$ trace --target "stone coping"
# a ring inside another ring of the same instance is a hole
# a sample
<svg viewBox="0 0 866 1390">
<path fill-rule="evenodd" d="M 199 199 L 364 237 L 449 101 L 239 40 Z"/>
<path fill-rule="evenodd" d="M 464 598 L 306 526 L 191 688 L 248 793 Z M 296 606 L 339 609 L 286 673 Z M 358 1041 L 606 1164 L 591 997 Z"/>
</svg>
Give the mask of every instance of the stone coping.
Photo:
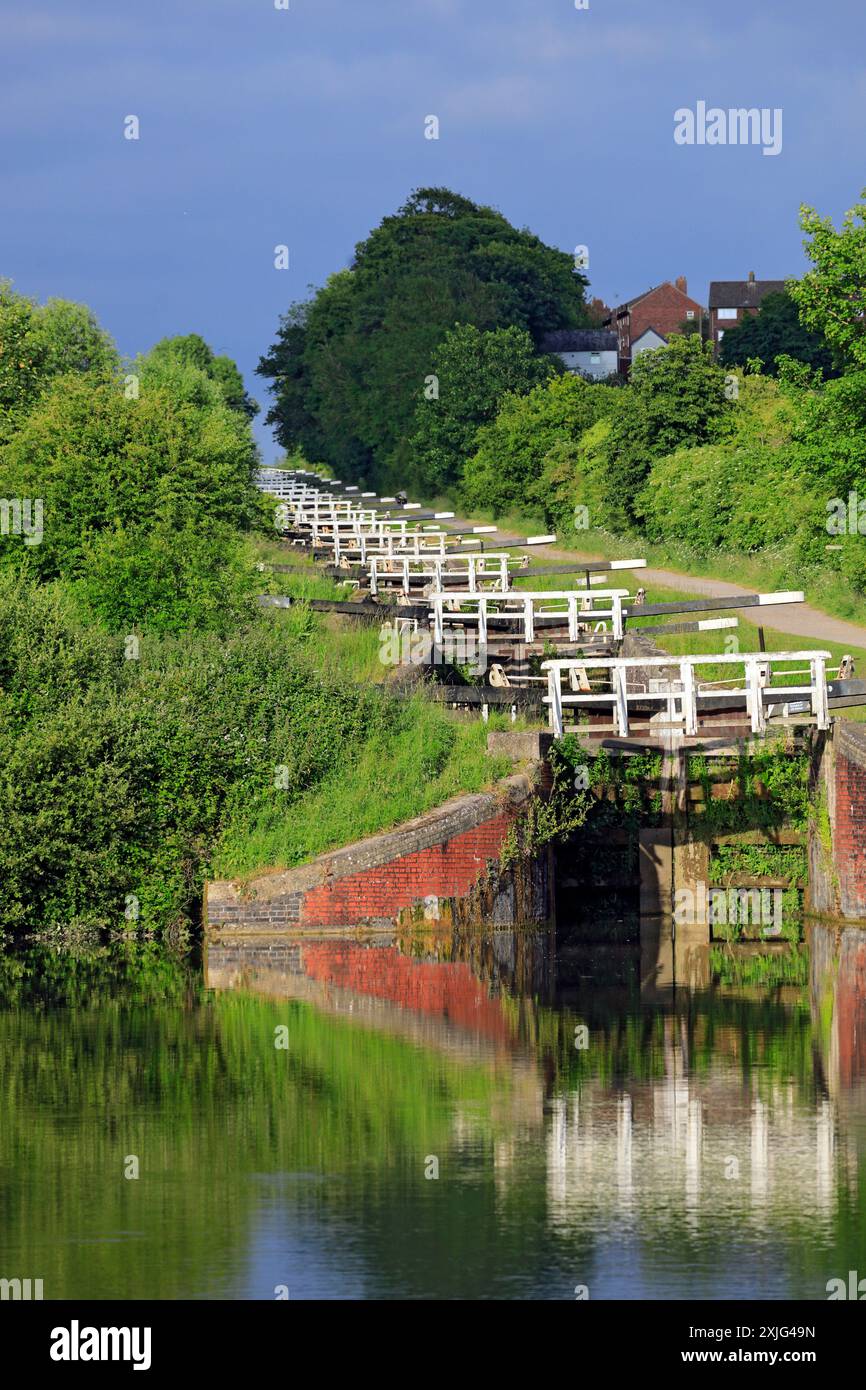
<svg viewBox="0 0 866 1390">
<path fill-rule="evenodd" d="M 535 789 L 533 777 L 522 772 L 503 779 L 490 791 L 460 795 L 423 814 L 392 829 L 322 854 L 308 863 L 286 869 L 262 869 L 245 880 L 214 880 L 206 885 L 206 905 L 239 905 L 254 900 L 262 902 L 307 892 L 330 881 L 382 866 L 408 855 L 434 847 L 478 826 L 505 810 L 515 812 L 531 798 Z"/>
</svg>

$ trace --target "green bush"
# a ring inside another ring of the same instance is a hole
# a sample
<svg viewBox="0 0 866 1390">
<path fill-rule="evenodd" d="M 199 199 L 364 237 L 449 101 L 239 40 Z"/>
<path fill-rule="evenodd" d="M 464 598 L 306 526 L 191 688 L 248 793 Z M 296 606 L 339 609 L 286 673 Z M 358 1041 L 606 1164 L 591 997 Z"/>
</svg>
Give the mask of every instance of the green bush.
<svg viewBox="0 0 866 1390">
<path fill-rule="evenodd" d="M 587 429 L 601 418 L 611 415 L 617 406 L 620 393 L 614 388 L 590 383 L 573 374 L 565 374 L 535 388 L 524 396 L 510 395 L 505 398 L 495 419 L 478 432 L 476 453 L 464 466 L 461 499 L 466 506 L 488 508 L 499 514 L 528 503 L 548 512 L 548 490 L 544 474 L 546 461 L 552 450 L 575 446 Z"/>
<path fill-rule="evenodd" d="M 159 632 L 209 626 L 227 630 L 255 586 L 242 574 L 238 530 L 262 523 L 262 503 L 251 483 L 257 458 L 246 418 L 224 405 L 220 387 L 195 368 L 169 362 L 159 364 L 159 383 L 144 384 L 139 398 L 128 399 L 120 383 L 92 373 L 60 378 L 42 397 L 0 455 L 0 497 L 40 500 L 42 508 L 42 535 L 37 544 L 11 532 L 0 538 L 0 563 L 45 579 L 61 578 L 73 581 L 81 598 L 99 618 L 116 628 L 134 623 Z"/>
<path fill-rule="evenodd" d="M 267 613 L 224 643 L 209 634 L 143 638 L 138 647 L 81 625 L 69 597 L 55 585 L 35 589 L 8 573 L 0 576 L 0 824 L 0 919 L 6 927 L 29 929 L 73 922 L 122 927 L 128 894 L 137 900 L 141 925 L 161 928 L 193 920 L 213 845 L 235 811 L 269 791 L 285 807 L 339 767 L 352 747 L 377 734 L 394 708 L 380 691 L 323 674 L 306 654 L 302 636 L 287 646 L 285 631 Z"/>
</svg>

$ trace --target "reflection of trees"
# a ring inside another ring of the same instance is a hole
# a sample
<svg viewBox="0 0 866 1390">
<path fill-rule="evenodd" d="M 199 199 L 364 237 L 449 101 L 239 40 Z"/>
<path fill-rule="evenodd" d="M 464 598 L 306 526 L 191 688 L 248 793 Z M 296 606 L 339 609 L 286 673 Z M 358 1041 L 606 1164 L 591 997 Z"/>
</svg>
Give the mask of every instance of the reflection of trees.
<svg viewBox="0 0 866 1390">
<path fill-rule="evenodd" d="M 620 997 L 576 984 L 564 1009 L 549 1006 L 549 992 L 519 987 L 547 979 L 528 945 L 476 941 L 413 954 L 419 961 L 470 962 L 508 1023 L 507 1042 L 489 1046 L 451 1018 L 398 1031 L 396 1004 L 341 994 L 340 1009 L 245 992 L 209 993 L 195 970 L 146 947 L 79 960 L 53 952 L 0 959 L 0 1198 L 4 1255 L 22 1276 L 43 1277 L 50 1296 L 176 1297 L 223 1292 L 215 1271 L 246 1269 L 259 1199 L 251 1175 L 311 1175 L 317 1182 L 284 1186 L 266 1209 L 270 1235 L 310 1216 L 331 1250 L 350 1234 L 363 1256 L 365 1291 L 372 1295 L 503 1296 L 563 1288 L 591 1275 L 599 1232 L 615 1232 L 676 1272 L 726 1246 L 776 1248 L 797 1289 L 820 1292 L 828 1277 L 866 1266 L 865 1109 L 850 1073 L 833 1067 L 831 1050 L 856 1015 L 861 966 L 819 942 L 820 991 L 783 985 L 716 984 L 651 1000 L 628 988 Z M 141 1159 L 141 1179 L 123 1180 L 123 1159 L 132 1152 Z M 423 1178 L 427 1154 L 440 1160 L 439 1181 Z M 288 1049 L 274 1047 L 277 1026 L 288 1026 Z M 736 1181 L 724 1176 L 731 1155 L 740 1163 Z M 574 1045 L 580 1024 L 589 1030 L 585 1049 Z"/>
<path fill-rule="evenodd" d="M 469 1065 L 308 1008 L 238 995 L 182 1002 L 165 1002 L 131 968 L 117 1002 L 72 1009 L 7 1008 L 0 1012 L 0 1138 L 4 1257 L 45 1279 L 46 1297 L 177 1297 L 201 1291 L 209 1268 L 242 1267 L 252 1198 L 237 1199 L 251 1173 L 313 1172 L 327 1176 L 352 1173 L 351 1183 L 325 1189 L 324 1204 L 360 1201 L 367 1184 L 387 1188 L 394 1172 L 411 1159 L 415 1184 L 426 1153 L 445 1153 L 451 1141 L 452 1114 L 457 1105 L 470 1106 L 476 1125 L 489 1129 L 494 1096 L 510 1090 L 510 1073 Z M 123 1159 L 134 1152 L 141 1162 L 140 1180 L 123 1179 Z M 275 1048 L 275 1028 L 288 1025 L 289 1048 Z M 87 967 L 69 966 L 77 995 Z M 97 993 L 105 972 L 93 965 Z M 96 1232 L 104 1239 L 99 1244 L 85 1243 Z M 17 999 L 25 993 L 19 973 Z"/>
</svg>

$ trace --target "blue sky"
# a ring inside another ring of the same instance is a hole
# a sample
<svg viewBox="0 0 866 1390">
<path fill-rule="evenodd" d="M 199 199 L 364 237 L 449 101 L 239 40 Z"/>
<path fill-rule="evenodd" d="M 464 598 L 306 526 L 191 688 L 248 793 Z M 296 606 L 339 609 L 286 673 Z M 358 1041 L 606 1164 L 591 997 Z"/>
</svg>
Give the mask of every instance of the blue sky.
<svg viewBox="0 0 866 1390">
<path fill-rule="evenodd" d="M 561 247 L 589 246 L 591 292 L 613 303 L 683 273 L 701 303 L 710 279 L 783 276 L 805 267 L 796 210 L 804 200 L 838 220 L 866 183 L 866 7 L 861 0 L 774 0 L 720 6 L 712 0 L 594 0 L 582 11 L 570 0 L 291 0 L 288 12 L 268 0 L 147 0 L 143 3 L 0 0 L 0 131 L 0 273 L 40 300 L 52 294 L 89 302 L 125 354 L 141 351 L 165 334 L 196 331 L 237 360 L 254 395 L 264 402 L 264 383 L 252 374 L 286 307 L 350 260 L 355 243 L 417 185 L 445 183 Z M 775 158 L 752 146 L 678 146 L 673 141 L 674 111 L 703 100 L 710 106 L 783 108 L 783 148 Z M 290 246 L 290 270 L 274 269 L 275 245 Z M 140 140 L 123 139 L 124 117 L 140 119 Z M 440 118 L 440 140 L 423 138 L 427 115 Z M 258 423 L 266 458 L 276 454 L 268 432 Z"/>
</svg>

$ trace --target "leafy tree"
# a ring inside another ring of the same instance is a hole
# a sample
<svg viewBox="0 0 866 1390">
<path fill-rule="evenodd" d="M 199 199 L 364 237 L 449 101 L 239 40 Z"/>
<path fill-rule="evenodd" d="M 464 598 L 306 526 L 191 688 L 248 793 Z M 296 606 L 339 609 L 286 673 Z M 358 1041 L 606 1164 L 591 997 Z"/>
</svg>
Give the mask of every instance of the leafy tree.
<svg viewBox="0 0 866 1390">
<path fill-rule="evenodd" d="M 282 320 L 277 339 L 256 370 L 272 382 L 273 404 L 266 418 L 288 452 L 301 447 L 312 461 L 330 464 L 340 476 L 365 477 L 378 486 L 395 485 L 407 467 L 419 393 L 431 373 L 437 346 L 456 324 L 472 325 L 483 332 L 513 326 L 525 330 L 536 344 L 546 330 L 585 324 L 584 277 L 575 272 L 572 258 L 509 224 L 501 214 L 444 189 L 421 189 L 357 246 L 352 268 L 330 278 L 307 305 L 295 305 Z"/>
<path fill-rule="evenodd" d="M 416 430 L 410 444 L 413 480 L 435 494 L 452 485 L 459 477 L 464 464 L 474 447 L 479 428 L 493 418 L 501 401 L 512 392 L 521 395 L 555 375 L 558 369 L 551 358 L 538 356 L 527 331 L 513 327 L 483 333 L 472 325 L 461 325 L 448 332 L 433 356 L 432 364 L 435 392 L 428 397 L 425 391 L 416 411 Z"/>
<path fill-rule="evenodd" d="M 509 395 L 504 400 L 495 419 L 479 431 L 476 452 L 464 468 L 461 496 L 466 505 L 487 508 L 499 513 L 530 503 L 536 505 L 551 520 L 547 483 L 544 479 L 546 461 L 556 446 L 574 446 L 586 430 L 598 419 L 614 411 L 619 393 L 615 388 L 590 383 L 575 374 L 563 374 L 535 387 L 527 396 Z"/>
<path fill-rule="evenodd" d="M 806 327 L 823 336 L 830 346 L 859 367 L 866 367 L 866 202 L 861 201 L 846 213 L 840 230 L 836 231 L 829 217 L 823 218 L 811 207 L 803 205 L 800 212 L 800 227 L 807 235 L 804 246 L 814 267 L 799 280 L 789 281 L 788 290 L 799 311 L 800 319 Z M 860 196 L 866 198 L 866 189 Z"/>
<path fill-rule="evenodd" d="M 174 362 L 199 369 L 219 386 L 225 404 L 251 421 L 259 411 L 259 405 L 246 391 L 241 373 L 233 360 L 225 355 L 217 356 L 201 336 L 195 333 L 186 335 L 165 338 L 159 341 L 144 360 L 144 368 L 166 362 Z"/>
<path fill-rule="evenodd" d="M 0 442 L 11 435 L 55 378 L 67 372 L 94 372 L 108 374 L 118 369 L 119 361 L 114 345 L 86 306 L 51 298 L 44 306 L 15 292 L 8 281 L 0 281 Z"/>
<path fill-rule="evenodd" d="M 228 634 L 249 617 L 255 593 L 261 589 L 261 581 L 246 560 L 238 532 L 233 527 L 204 520 L 175 526 L 163 520 L 126 529 L 119 524 L 86 540 L 72 591 L 90 613 L 115 632 L 138 630 L 181 635 L 199 629 L 209 629 Z"/>
<path fill-rule="evenodd" d="M 318 421 L 317 405 L 313 402 L 310 360 L 314 354 L 305 352 L 309 345 L 307 325 L 314 305 L 326 292 L 334 277 L 330 279 L 315 301 L 295 304 L 280 319 L 276 340 L 266 355 L 262 356 L 256 369 L 258 374 L 270 380 L 273 402 L 265 418 L 266 423 L 275 426 L 276 437 L 289 454 L 298 452 L 311 461 L 322 463 L 329 442 Z M 362 450 L 362 457 L 366 459 L 366 451 Z"/>
<path fill-rule="evenodd" d="M 139 623 L 166 632 L 196 622 L 224 627 L 244 595 L 235 591 L 238 566 L 234 530 L 253 525 L 259 513 L 252 477 L 257 458 L 247 422 L 224 404 L 219 386 L 196 369 L 172 362 L 161 365 L 161 380 L 145 385 L 138 399 L 127 399 L 119 383 L 94 374 L 60 377 L 29 414 L 0 457 L 0 496 L 40 500 L 43 510 L 41 540 L 30 545 L 23 535 L 7 534 L 0 541 L 0 563 L 28 571 L 45 580 L 59 577 L 78 581 L 81 593 L 107 622 Z"/>
<path fill-rule="evenodd" d="M 849 490 L 854 490 L 866 497 L 866 370 L 849 372 L 819 389 L 801 393 L 797 401 L 793 437 L 799 468 L 824 489 L 828 501 L 832 496 L 847 497 Z"/>
<path fill-rule="evenodd" d="M 787 450 L 751 444 L 732 447 L 728 442 L 681 449 L 655 461 L 637 503 L 650 542 L 675 542 L 702 555 L 717 549 L 752 552 L 767 548 L 808 546 L 810 537 L 821 537 L 822 509 L 821 498 L 804 477 L 798 477 L 796 462 Z"/>
<path fill-rule="evenodd" d="M 725 372 L 713 362 L 712 346 L 695 335 L 688 337 L 673 336 L 667 346 L 641 353 L 633 363 L 623 409 L 615 416 L 606 442 L 609 512 L 631 522 L 635 519 L 634 499 L 654 459 L 670 453 L 684 444 L 697 445 L 711 441 L 730 429 L 733 402 L 725 396 Z"/>
<path fill-rule="evenodd" d="M 786 356 L 822 370 L 826 376 L 834 375 L 834 357 L 821 334 L 808 330 L 801 324 L 796 305 L 789 292 L 767 294 L 756 315 L 747 315 L 739 325 L 726 330 L 719 353 L 719 362 L 725 366 L 746 366 L 751 358 L 759 357 L 767 365 L 767 373 L 774 376 L 778 371 L 777 358 Z"/>
</svg>

